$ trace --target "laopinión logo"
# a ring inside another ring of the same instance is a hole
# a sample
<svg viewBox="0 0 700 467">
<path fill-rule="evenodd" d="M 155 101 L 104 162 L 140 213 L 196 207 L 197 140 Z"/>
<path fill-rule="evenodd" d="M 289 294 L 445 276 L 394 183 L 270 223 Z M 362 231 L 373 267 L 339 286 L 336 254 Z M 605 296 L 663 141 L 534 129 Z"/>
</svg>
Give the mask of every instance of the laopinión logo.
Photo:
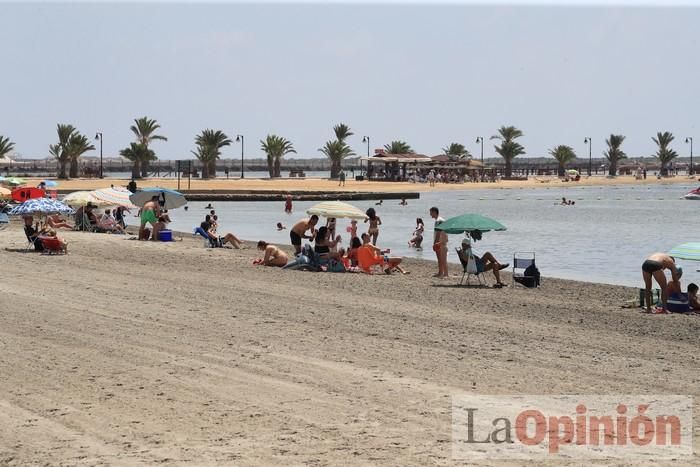
<svg viewBox="0 0 700 467">
<path fill-rule="evenodd" d="M 452 394 L 452 455 L 454 459 L 538 459 L 556 456 L 581 459 L 616 458 L 675 459 L 693 455 L 692 397 L 673 395 L 577 395 L 543 396 L 539 395 L 495 396 L 464 394 Z"/>
</svg>

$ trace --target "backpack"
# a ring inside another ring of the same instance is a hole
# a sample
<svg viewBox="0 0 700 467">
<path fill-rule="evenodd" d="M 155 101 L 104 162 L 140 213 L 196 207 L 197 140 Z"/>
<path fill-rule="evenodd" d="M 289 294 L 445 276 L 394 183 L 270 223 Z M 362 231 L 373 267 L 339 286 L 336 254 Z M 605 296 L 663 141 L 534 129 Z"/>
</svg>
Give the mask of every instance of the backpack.
<svg viewBox="0 0 700 467">
<path fill-rule="evenodd" d="M 515 276 L 514 279 L 515 281 L 528 288 L 534 288 L 540 286 L 540 273 L 537 267 L 533 263 L 525 269 L 523 276 Z"/>
</svg>

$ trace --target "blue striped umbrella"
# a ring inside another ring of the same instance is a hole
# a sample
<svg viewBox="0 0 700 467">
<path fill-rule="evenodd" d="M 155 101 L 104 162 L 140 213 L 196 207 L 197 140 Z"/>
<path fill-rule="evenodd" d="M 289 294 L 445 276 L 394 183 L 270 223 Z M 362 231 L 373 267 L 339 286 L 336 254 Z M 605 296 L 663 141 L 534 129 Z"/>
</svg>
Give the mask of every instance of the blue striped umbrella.
<svg viewBox="0 0 700 467">
<path fill-rule="evenodd" d="M 73 214 L 75 211 L 71 208 L 60 201 L 48 198 L 37 198 L 28 200 L 12 209 L 8 214 L 14 216 L 19 216 L 39 214 L 54 214 L 56 213 L 68 215 Z"/>
<path fill-rule="evenodd" d="M 675 247 L 668 252 L 669 255 L 679 259 L 689 260 L 700 261 L 700 242 L 692 242 L 679 245 Z"/>
</svg>

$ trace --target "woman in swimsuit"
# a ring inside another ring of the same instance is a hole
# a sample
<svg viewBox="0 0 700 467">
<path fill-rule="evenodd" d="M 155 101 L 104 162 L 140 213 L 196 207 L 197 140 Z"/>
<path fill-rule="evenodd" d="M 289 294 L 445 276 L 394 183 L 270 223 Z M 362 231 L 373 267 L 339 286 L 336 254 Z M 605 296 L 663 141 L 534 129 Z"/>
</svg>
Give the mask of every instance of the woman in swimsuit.
<svg viewBox="0 0 700 467">
<path fill-rule="evenodd" d="M 324 226 L 319 229 L 315 239 L 314 251 L 323 259 L 330 258 L 339 258 L 340 256 L 336 251 L 332 251 L 340 240 L 340 235 L 334 239 L 329 239 L 329 231 L 327 227 Z"/>
<path fill-rule="evenodd" d="M 265 256 L 259 264 L 267 266 L 271 266 L 282 267 L 286 265 L 288 261 L 288 255 L 284 252 L 278 247 L 261 240 L 258 242 L 257 247 L 259 250 L 264 251 Z"/>
<path fill-rule="evenodd" d="M 671 271 L 672 281 L 676 283 L 677 288 L 680 289 L 679 280 L 680 282 L 680 275 L 675 263 L 675 259 L 667 254 L 661 253 L 654 253 L 647 258 L 642 265 L 643 278 L 645 283 L 645 304 L 647 312 L 651 312 L 652 291 L 652 278 L 656 281 L 661 289 L 661 296 L 662 306 L 665 311 L 668 294 L 667 280 L 663 269 L 668 269 Z"/>
<path fill-rule="evenodd" d="M 372 242 L 376 247 L 379 231 L 379 227 L 382 223 L 380 217 L 376 215 L 374 208 L 370 208 L 365 212 L 368 217 L 364 222 L 366 223 L 369 222 L 369 228 L 367 234 L 372 238 Z"/>
<path fill-rule="evenodd" d="M 422 218 L 416 218 L 416 228 L 414 232 L 414 236 L 408 243 L 410 247 L 414 247 L 420 250 L 423 239 L 424 231 L 424 223 Z"/>
</svg>

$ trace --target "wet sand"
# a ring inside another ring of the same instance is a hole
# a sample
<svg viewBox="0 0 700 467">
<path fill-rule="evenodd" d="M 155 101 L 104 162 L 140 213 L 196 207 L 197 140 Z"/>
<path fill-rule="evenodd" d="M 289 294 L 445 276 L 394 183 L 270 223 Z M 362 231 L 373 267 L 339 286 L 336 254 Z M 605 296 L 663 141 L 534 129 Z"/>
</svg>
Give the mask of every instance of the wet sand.
<svg viewBox="0 0 700 467">
<path fill-rule="evenodd" d="M 23 252 L 25 244 L 19 224 L 0 232 L 0 375 L 0 464 L 192 464 L 278 465 L 452 465 L 450 395 L 457 390 L 483 394 L 700 394 L 699 316 L 648 315 L 618 306 L 637 295 L 636 289 L 545 278 L 540 290 L 455 287 L 459 279 L 433 280 L 434 262 L 408 260 L 409 276 L 293 272 L 251 265 L 258 253 L 250 246 L 243 250 L 203 249 L 201 240 L 186 235 L 182 241 L 167 243 L 138 242 L 123 236 L 66 232 L 70 255 L 46 256 Z M 624 465 L 645 465 L 633 460 Z"/>
</svg>

